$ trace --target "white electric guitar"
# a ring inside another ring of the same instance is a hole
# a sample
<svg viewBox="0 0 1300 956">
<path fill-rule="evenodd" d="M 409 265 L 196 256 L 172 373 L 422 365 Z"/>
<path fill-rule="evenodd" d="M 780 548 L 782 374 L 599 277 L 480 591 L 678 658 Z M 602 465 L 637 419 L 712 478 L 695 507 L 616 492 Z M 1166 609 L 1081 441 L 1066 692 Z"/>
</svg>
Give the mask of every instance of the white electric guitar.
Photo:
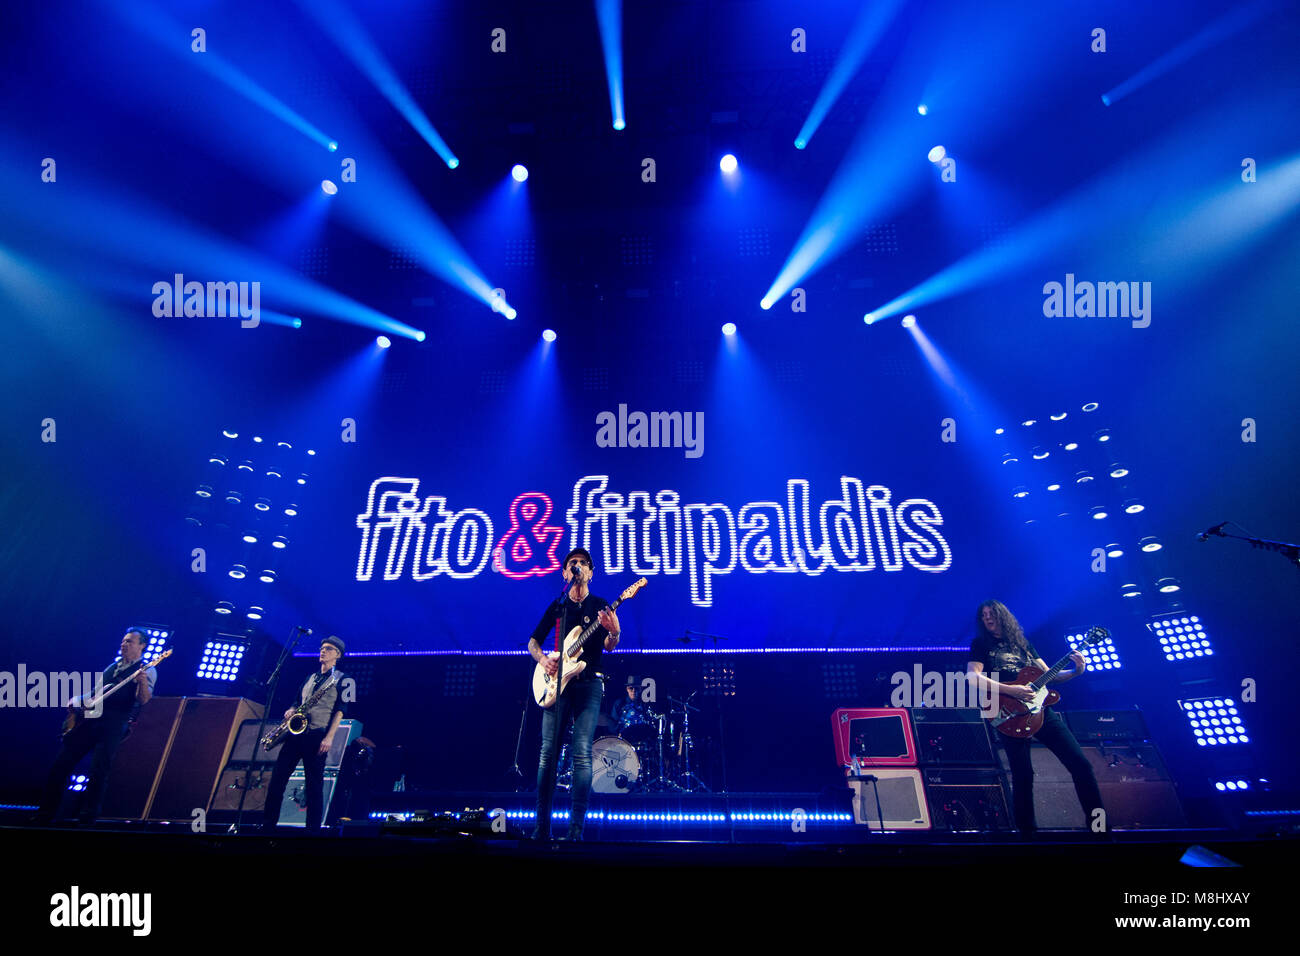
<svg viewBox="0 0 1300 956">
<path fill-rule="evenodd" d="M 548 657 L 559 662 L 559 668 L 554 676 L 547 674 L 545 667 L 539 662 L 535 667 L 532 682 L 533 697 L 540 707 L 548 709 L 553 706 L 572 680 L 576 679 L 586 667 L 586 662 L 579 660 L 586 645 L 600 626 L 598 617 L 584 628 L 580 625 L 571 629 L 565 639 L 562 652 L 551 652 Z M 625 600 L 629 599 L 649 582 L 643 577 L 627 588 L 608 608 L 612 613 Z"/>
</svg>

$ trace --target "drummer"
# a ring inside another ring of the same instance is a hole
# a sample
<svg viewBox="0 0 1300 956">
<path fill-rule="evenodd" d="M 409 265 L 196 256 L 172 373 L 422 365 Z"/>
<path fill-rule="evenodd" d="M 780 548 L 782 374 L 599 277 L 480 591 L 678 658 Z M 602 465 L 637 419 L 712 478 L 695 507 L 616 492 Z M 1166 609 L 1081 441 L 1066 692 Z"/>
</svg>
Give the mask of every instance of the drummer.
<svg viewBox="0 0 1300 956">
<path fill-rule="evenodd" d="M 612 717 L 617 727 L 624 728 L 633 724 L 645 722 L 644 710 L 637 698 L 637 690 L 640 684 L 639 679 L 633 675 L 628 675 L 625 690 L 627 695 L 615 702 L 611 710 Z"/>
</svg>

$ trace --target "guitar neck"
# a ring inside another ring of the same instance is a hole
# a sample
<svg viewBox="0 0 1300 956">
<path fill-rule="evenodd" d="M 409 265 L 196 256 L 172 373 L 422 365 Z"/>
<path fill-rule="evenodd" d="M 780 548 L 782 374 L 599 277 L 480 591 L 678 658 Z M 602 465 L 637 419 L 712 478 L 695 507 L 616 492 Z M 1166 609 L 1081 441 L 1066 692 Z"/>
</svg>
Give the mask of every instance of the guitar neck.
<svg viewBox="0 0 1300 956">
<path fill-rule="evenodd" d="M 1042 688 L 1056 677 L 1064 666 L 1071 661 L 1069 653 L 1057 661 L 1054 666 L 1042 674 L 1039 678 L 1032 682 L 1031 686 L 1037 690 Z"/>
<path fill-rule="evenodd" d="M 597 629 L 601 626 L 598 618 L 593 620 L 582 633 L 579 641 L 575 646 L 575 652 L 580 654 L 587 642 L 595 633 Z M 622 603 L 623 598 L 621 597 L 610 604 L 605 607 L 612 612 Z"/>
</svg>

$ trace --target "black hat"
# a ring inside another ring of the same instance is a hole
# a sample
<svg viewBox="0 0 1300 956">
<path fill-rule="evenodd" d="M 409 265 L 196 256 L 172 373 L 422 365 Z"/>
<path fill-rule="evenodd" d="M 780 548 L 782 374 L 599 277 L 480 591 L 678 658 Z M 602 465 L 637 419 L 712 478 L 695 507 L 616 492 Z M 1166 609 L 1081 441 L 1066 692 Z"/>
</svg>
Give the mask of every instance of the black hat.
<svg viewBox="0 0 1300 956">
<path fill-rule="evenodd" d="M 590 553 L 584 548 L 578 547 L 571 550 L 565 557 L 562 563 L 562 567 L 567 567 L 571 558 L 575 556 L 580 555 L 584 557 L 589 565 L 594 568 L 594 563 Z"/>
<path fill-rule="evenodd" d="M 345 645 L 343 640 L 336 636 L 331 635 L 322 639 L 321 643 L 334 646 L 338 651 L 341 656 L 345 653 Z"/>
</svg>

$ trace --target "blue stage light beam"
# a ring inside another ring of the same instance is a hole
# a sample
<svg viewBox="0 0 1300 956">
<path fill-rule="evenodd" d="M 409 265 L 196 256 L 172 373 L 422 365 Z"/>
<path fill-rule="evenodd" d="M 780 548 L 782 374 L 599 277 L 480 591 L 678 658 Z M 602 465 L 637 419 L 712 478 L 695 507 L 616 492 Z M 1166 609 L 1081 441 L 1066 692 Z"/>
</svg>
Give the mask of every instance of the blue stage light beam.
<svg viewBox="0 0 1300 956">
<path fill-rule="evenodd" d="M 1209 150 L 1241 116 L 1218 111 L 1207 114 L 1141 155 L 1124 160 L 1013 230 L 1004 242 L 972 252 L 901 295 L 866 314 L 866 324 L 914 310 L 966 292 L 1031 266 L 1076 240 L 1089 237 L 1101 247 L 1103 259 L 1144 262 L 1144 278 L 1174 283 L 1200 279 L 1235 245 L 1259 240 L 1300 208 L 1300 155 L 1258 170 L 1255 184 L 1223 183 L 1216 166 L 1203 171 L 1187 157 Z M 1142 177 L 1178 177 L 1177 187 L 1169 190 L 1171 198 L 1153 209 L 1132 200 Z M 1283 103 L 1269 101 L 1251 112 L 1256 116 L 1271 116 Z M 1197 174 L 1208 177 L 1210 185 L 1196 179 Z"/>
<path fill-rule="evenodd" d="M 881 222 L 934 181 L 933 170 L 924 159 L 939 134 L 954 149 L 965 151 L 980 143 L 996 141 L 1010 122 L 1015 111 L 988 109 L 988 103 L 1005 100 L 1008 90 L 1030 91 L 1035 98 L 1055 95 L 1041 77 L 1052 72 L 1052 42 L 1067 42 L 1065 21 L 1051 15 L 1051 8 L 1006 7 L 1009 15 L 988 17 L 983 32 L 972 33 L 970 17 L 942 15 L 927 17 L 926 28 L 905 46 L 879 95 L 788 256 L 760 303 L 766 309 L 859 240 L 865 228 Z M 941 131 L 917 117 L 918 91 L 926 91 L 922 99 L 931 109 L 942 102 L 945 123 Z M 999 70 L 980 69 L 979 63 L 998 62 Z"/>
<path fill-rule="evenodd" d="M 156 9 L 151 9 L 137 2 L 110 5 L 113 10 L 125 18 L 135 28 L 191 66 L 195 66 L 205 71 L 237 93 L 328 150 L 337 149 L 337 142 L 216 52 L 209 50 L 198 56 L 190 54 L 188 46 L 177 39 L 189 36 L 189 30 Z"/>
<path fill-rule="evenodd" d="M 356 17 L 343 4 L 330 0 L 299 0 L 299 5 L 371 81 L 443 161 L 449 168 L 454 169 L 460 164 L 458 159 L 417 104 Z"/>
<path fill-rule="evenodd" d="M 1189 39 L 1178 45 L 1126 80 L 1101 96 L 1105 105 L 1110 106 L 1142 87 L 1163 76 L 1207 49 L 1228 39 L 1251 25 L 1279 5 L 1273 0 L 1257 0 L 1257 2 L 1237 8 L 1214 21 Z"/>
<path fill-rule="evenodd" d="M 596 0 L 596 12 L 602 44 L 608 87 L 613 128 L 618 132 L 626 127 L 624 108 L 624 87 L 622 43 L 622 0 Z"/>
<path fill-rule="evenodd" d="M 827 79 L 819 93 L 795 141 L 796 148 L 805 149 L 837 100 L 894 18 L 903 0 L 886 0 L 882 2 L 864 4 Z"/>
<path fill-rule="evenodd" d="M 120 186 L 99 181 L 86 175 L 58 190 L 26 195 L 30 202 L 20 202 L 21 190 L 0 197 L 0 219 L 7 230 L 18 229 L 31 245 L 43 241 L 60 250 L 79 250 L 74 258 L 61 254 L 62 261 L 77 261 L 82 279 L 102 284 L 119 281 L 123 262 L 148 279 L 137 292 L 147 313 L 152 298 L 149 287 L 154 281 L 170 282 L 179 271 L 187 281 L 258 282 L 262 302 L 295 313 L 312 313 L 414 339 L 420 331 L 303 276 L 299 272 L 243 245 L 194 225 L 139 197 L 123 193 Z M 0 180 L 20 173 L 0 158 Z M 96 223 L 96 230 L 86 230 L 87 222 Z"/>
</svg>

